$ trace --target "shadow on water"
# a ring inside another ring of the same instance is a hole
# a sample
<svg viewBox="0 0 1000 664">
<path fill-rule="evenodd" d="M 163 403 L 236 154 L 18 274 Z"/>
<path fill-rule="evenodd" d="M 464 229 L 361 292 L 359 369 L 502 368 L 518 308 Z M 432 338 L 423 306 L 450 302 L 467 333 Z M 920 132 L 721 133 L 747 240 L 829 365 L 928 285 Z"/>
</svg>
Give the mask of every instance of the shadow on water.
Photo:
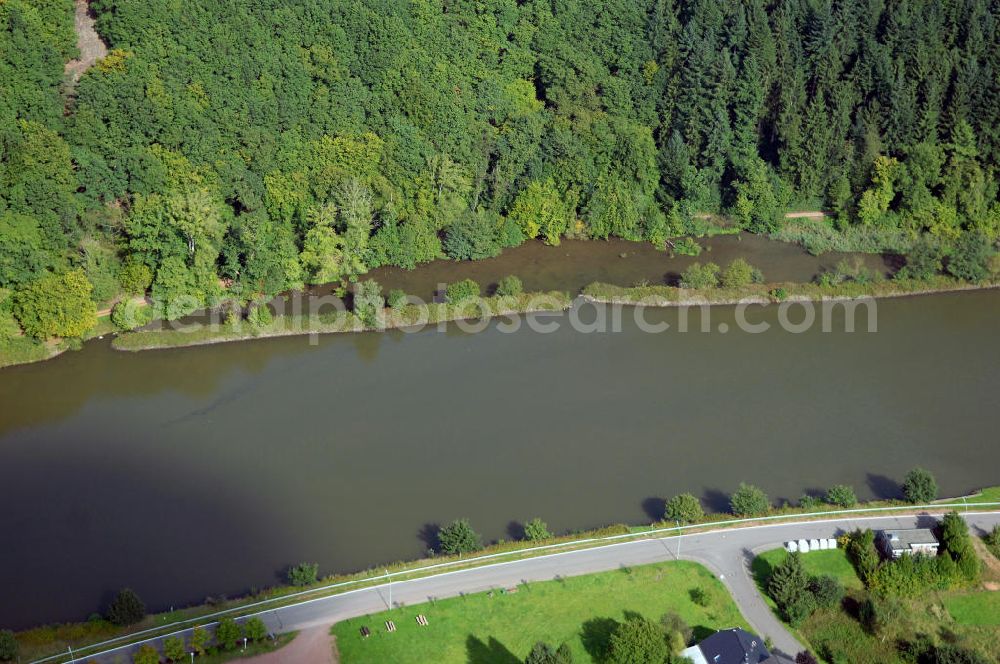
<svg viewBox="0 0 1000 664">
<path fill-rule="evenodd" d="M 427 523 L 422 526 L 418 532 L 418 537 L 428 551 L 439 551 L 441 546 L 440 537 L 441 526 L 437 523 Z"/>
<path fill-rule="evenodd" d="M 663 498 L 654 497 L 650 497 L 642 500 L 642 509 L 650 520 L 654 522 L 663 520 L 665 513 L 665 504 Z"/>
<path fill-rule="evenodd" d="M 522 540 L 526 538 L 525 528 L 523 523 L 512 520 L 507 524 L 506 531 L 507 535 L 514 540 Z"/>
<path fill-rule="evenodd" d="M 487 644 L 475 636 L 471 635 L 466 640 L 467 658 L 468 664 L 521 664 L 521 659 L 517 657 L 505 646 L 494 637 L 489 637 Z"/>
<path fill-rule="evenodd" d="M 722 513 L 728 512 L 730 508 L 730 495 L 718 489 L 706 489 L 701 500 L 703 504 L 709 512 Z"/>
<path fill-rule="evenodd" d="M 88 440 L 79 440 L 81 452 L 56 459 L 19 459 L 18 470 L 0 483 L 0 503 L 7 506 L 6 526 L 11 532 L 32 538 L 15 545 L 13 537 L 4 548 L 0 582 L 5 600 L 0 602 L 0 624 L 15 629 L 53 621 L 78 621 L 105 608 L 118 589 L 132 587 L 152 611 L 166 610 L 168 601 L 178 606 L 203 602 L 207 593 L 243 594 L 249 591 L 245 567 L 225 563 L 242 560 L 248 551 L 258 552 L 261 540 L 296 542 L 284 521 L 251 492 L 222 491 L 219 483 L 193 472 L 177 473 L 139 464 L 104 464 L 85 457 Z M 291 546 L 256 561 L 265 572 L 284 568 L 284 558 L 302 554 Z M 136 523 L 163 524 L 135 529 Z M 170 524 L 184 524 L 184 531 L 173 530 Z M 155 553 L 166 548 L 171 552 L 166 558 Z M 40 500 L 26 500 L 25 496 L 40 496 Z M 44 531 L 33 524 L 46 524 Z"/>
<path fill-rule="evenodd" d="M 866 483 L 872 493 L 876 498 L 885 500 L 898 499 L 903 497 L 902 487 L 898 482 L 886 476 L 872 473 L 866 474 Z"/>
</svg>

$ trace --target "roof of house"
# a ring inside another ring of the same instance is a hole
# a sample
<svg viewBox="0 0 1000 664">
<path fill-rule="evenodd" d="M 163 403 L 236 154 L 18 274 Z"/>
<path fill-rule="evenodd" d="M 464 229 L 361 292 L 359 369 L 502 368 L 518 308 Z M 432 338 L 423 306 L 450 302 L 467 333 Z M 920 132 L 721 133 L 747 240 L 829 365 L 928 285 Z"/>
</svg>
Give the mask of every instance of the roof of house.
<svg viewBox="0 0 1000 664">
<path fill-rule="evenodd" d="M 917 546 L 938 545 L 938 540 L 934 533 L 931 529 L 916 529 L 905 529 L 889 530 L 883 531 L 884 535 L 889 541 L 891 545 L 894 549 L 907 549 Z"/>
<path fill-rule="evenodd" d="M 771 656 L 760 637 L 738 628 L 734 628 L 717 632 L 697 645 L 707 664 L 759 664 L 768 660 Z"/>
</svg>

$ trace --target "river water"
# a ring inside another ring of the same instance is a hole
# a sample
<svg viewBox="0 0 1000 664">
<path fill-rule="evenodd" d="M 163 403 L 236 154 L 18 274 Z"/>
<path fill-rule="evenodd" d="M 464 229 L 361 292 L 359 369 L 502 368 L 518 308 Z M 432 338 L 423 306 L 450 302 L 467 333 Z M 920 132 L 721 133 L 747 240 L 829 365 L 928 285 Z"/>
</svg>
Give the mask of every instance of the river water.
<svg viewBox="0 0 1000 664">
<path fill-rule="evenodd" d="M 429 525 L 467 516 L 488 541 L 509 536 L 516 523 L 540 515 L 556 533 L 617 522 L 648 523 L 659 508 L 653 498 L 688 491 L 723 509 L 726 495 L 742 480 L 761 485 L 776 502 L 836 483 L 853 484 L 861 497 L 894 495 L 896 481 L 915 464 L 933 469 L 946 495 L 1000 481 L 1000 447 L 996 443 L 1000 291 L 906 298 L 878 302 L 878 333 L 844 333 L 839 314 L 826 334 L 819 327 L 799 335 L 780 330 L 775 307 L 751 309 L 753 322 L 772 322 L 772 329 L 759 335 L 738 331 L 732 306 L 710 310 L 710 332 L 678 332 L 680 309 L 644 310 L 647 322 L 671 322 L 667 333 L 645 334 L 634 321 L 634 309 L 622 309 L 621 332 L 579 333 L 568 324 L 569 315 L 545 318 L 562 326 L 544 335 L 523 327 L 516 333 L 503 333 L 494 322 L 477 335 L 449 325 L 445 330 L 323 336 L 312 345 L 307 338 L 288 338 L 134 354 L 113 352 L 107 339 L 43 364 L 0 371 L 0 626 L 20 627 L 44 621 L 82 619 L 106 603 L 116 588 L 133 586 L 154 609 L 277 583 L 281 569 L 300 561 L 320 562 L 321 573 L 355 570 L 422 555 Z M 591 273 L 619 270 L 609 278 L 652 281 L 677 267 L 663 256 L 617 258 L 628 250 L 608 243 Z M 599 274 L 586 274 L 586 266 L 574 259 L 562 281 L 552 266 L 531 272 L 528 259 L 472 265 L 477 270 L 520 273 L 529 287 L 577 288 Z M 814 259 L 785 244 L 768 249 L 802 263 L 783 270 L 816 272 L 829 258 Z M 412 293 L 452 278 L 439 273 L 409 272 Z M 592 247 L 527 248 L 530 258 L 554 252 L 596 252 Z M 381 280 L 401 286 L 406 275 L 383 270 Z M 599 310 L 580 304 L 579 319 L 593 321 Z M 713 260 L 738 239 L 726 239 L 712 251 Z M 702 329 L 693 311 L 691 330 Z M 450 271 L 446 263 L 424 269 Z"/>
</svg>

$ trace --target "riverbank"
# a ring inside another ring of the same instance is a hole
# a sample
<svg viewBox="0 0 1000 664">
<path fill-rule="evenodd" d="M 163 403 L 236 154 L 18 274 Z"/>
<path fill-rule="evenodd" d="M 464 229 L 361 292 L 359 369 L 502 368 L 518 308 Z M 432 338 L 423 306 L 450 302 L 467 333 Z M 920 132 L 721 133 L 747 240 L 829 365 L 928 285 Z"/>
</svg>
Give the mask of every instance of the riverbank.
<svg viewBox="0 0 1000 664">
<path fill-rule="evenodd" d="M 374 332 L 459 321 L 481 320 L 492 317 L 567 310 L 572 304 L 572 297 L 566 292 L 553 291 L 549 292 L 526 293 L 514 296 L 495 296 L 454 303 L 411 304 L 398 308 L 386 308 L 381 311 L 375 324 L 366 324 L 353 312 L 339 311 L 323 314 L 274 316 L 272 322 L 256 327 L 247 321 L 206 324 L 199 323 L 180 325 L 176 329 L 127 332 L 116 337 L 112 345 L 116 350 L 137 352 L 147 350 L 217 344 L 277 337 L 335 334 L 357 332 Z"/>
<path fill-rule="evenodd" d="M 998 288 L 1000 283 L 995 281 L 974 284 L 963 282 L 948 276 L 940 275 L 927 280 L 882 280 L 863 283 L 850 281 L 834 285 L 794 283 L 751 284 L 740 288 L 714 288 L 692 289 L 656 285 L 624 287 L 598 282 L 592 283 L 583 289 L 582 296 L 589 301 L 608 304 L 661 307 L 688 306 L 720 306 L 744 304 L 768 304 L 782 302 L 806 302 L 810 301 L 876 299 L 958 292 Z"/>
<path fill-rule="evenodd" d="M 53 359 L 68 351 L 79 348 L 86 341 L 113 333 L 117 330 L 110 320 L 110 315 L 99 316 L 97 326 L 90 331 L 82 339 L 56 339 L 48 341 L 41 341 L 33 339 L 22 334 L 19 329 L 6 336 L 0 331 L 0 369 L 7 367 L 21 365 L 37 363 Z"/>
<path fill-rule="evenodd" d="M 67 651 L 68 647 L 85 652 L 87 644 L 115 645 L 140 636 L 149 637 L 208 622 L 222 615 L 240 616 L 289 605 L 384 583 L 388 574 L 394 581 L 418 578 L 446 571 L 474 568 L 502 561 L 511 561 L 559 552 L 597 547 L 616 542 L 681 533 L 685 535 L 793 519 L 800 521 L 822 520 L 852 514 L 904 511 L 918 508 L 898 500 L 878 500 L 862 503 L 848 511 L 829 503 L 806 507 L 785 505 L 769 509 L 766 514 L 744 519 L 734 519 L 732 514 L 710 513 L 695 522 L 679 527 L 673 523 L 658 521 L 646 526 L 628 526 L 620 524 L 594 530 L 580 531 L 539 541 L 501 541 L 484 547 L 470 556 L 446 555 L 378 566 L 362 572 L 327 576 L 311 587 L 281 586 L 266 589 L 246 597 L 237 597 L 147 616 L 141 623 L 126 629 L 118 628 L 104 620 L 41 626 L 16 633 L 22 656 L 29 661 Z M 933 507 L 921 510 L 927 513 L 945 513 L 960 504 L 964 510 L 994 510 L 1000 498 L 1000 487 L 990 487 L 968 497 L 937 501 Z M 969 503 L 957 503 L 967 498 L 974 499 Z"/>
<path fill-rule="evenodd" d="M 382 311 L 376 324 L 366 324 L 352 312 L 340 311 L 328 314 L 275 316 L 271 323 L 256 328 L 246 321 L 179 325 L 177 329 L 135 331 L 118 335 L 112 345 L 116 350 L 133 352 L 226 343 L 277 337 L 335 334 L 405 329 L 458 321 L 481 320 L 493 317 L 570 309 L 573 299 L 568 292 L 552 291 L 509 296 L 495 296 L 462 303 L 411 304 L 397 309 L 387 308 Z M 794 283 L 751 284 L 740 288 L 687 289 L 662 285 L 625 287 L 596 282 L 584 287 L 580 296 L 590 302 L 622 305 L 664 307 L 681 306 L 717 306 L 787 302 L 854 300 L 873 298 L 889 298 L 999 288 L 1000 282 L 971 284 L 943 275 L 926 280 L 879 280 L 866 283 L 848 282 L 833 285 Z"/>
</svg>

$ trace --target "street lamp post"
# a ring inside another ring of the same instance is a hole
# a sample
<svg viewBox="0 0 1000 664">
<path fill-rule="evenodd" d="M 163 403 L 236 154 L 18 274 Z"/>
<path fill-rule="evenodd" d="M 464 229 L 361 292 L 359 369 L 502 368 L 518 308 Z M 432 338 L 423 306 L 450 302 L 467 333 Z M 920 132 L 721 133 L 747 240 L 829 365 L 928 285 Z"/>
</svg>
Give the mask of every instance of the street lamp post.
<svg viewBox="0 0 1000 664">
<path fill-rule="evenodd" d="M 676 555 L 678 560 L 680 559 L 681 547 L 681 543 L 682 535 L 680 527 L 679 520 L 676 520 L 675 523 L 678 531 L 677 540 L 677 551 Z"/>
<path fill-rule="evenodd" d="M 388 602 L 390 611 L 392 607 L 392 582 L 387 569 L 384 571 L 388 584 L 388 590 L 389 600 Z"/>
</svg>

